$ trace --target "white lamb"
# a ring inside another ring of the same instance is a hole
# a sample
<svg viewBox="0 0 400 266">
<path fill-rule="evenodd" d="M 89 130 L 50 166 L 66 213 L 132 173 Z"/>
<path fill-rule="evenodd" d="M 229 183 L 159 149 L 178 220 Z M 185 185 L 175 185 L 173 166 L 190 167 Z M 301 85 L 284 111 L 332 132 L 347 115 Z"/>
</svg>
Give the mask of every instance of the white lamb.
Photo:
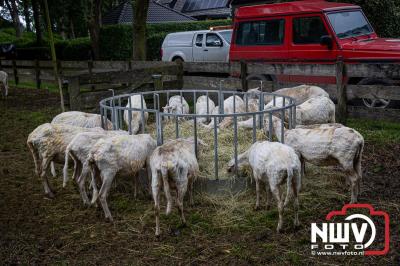
<svg viewBox="0 0 400 266">
<path fill-rule="evenodd" d="M 128 135 L 128 132 L 124 131 L 106 131 L 104 132 L 88 132 L 77 134 L 68 145 L 65 152 L 65 162 L 63 172 L 63 187 L 65 187 L 69 178 L 68 173 L 69 157 L 74 161 L 74 167 L 73 178 L 78 184 L 80 191 L 81 196 L 85 205 L 90 203 L 86 192 L 85 185 L 86 177 L 91 170 L 89 166 L 88 157 L 90 151 L 95 144 L 101 139 L 113 136 L 122 135 Z M 95 193 L 97 193 L 97 188 L 94 184 L 94 177 L 92 173 L 92 187 Z"/>
<path fill-rule="evenodd" d="M 165 113 L 174 114 L 179 114 L 177 115 L 185 114 L 189 114 L 189 106 L 187 102 L 183 96 L 182 97 L 179 95 L 174 95 L 176 96 L 172 96 L 169 100 L 168 105 L 163 108 Z M 165 120 L 169 120 L 173 118 L 170 116 L 165 116 Z M 184 118 L 180 118 L 180 120 L 184 120 Z"/>
<path fill-rule="evenodd" d="M 8 81 L 8 74 L 6 72 L 2 71 L 0 71 L 0 82 L 4 88 L 3 96 L 6 97 L 8 96 L 8 88 L 9 90 Z"/>
<path fill-rule="evenodd" d="M 102 125 L 101 119 L 101 115 L 95 114 L 76 111 L 71 111 L 69 112 L 65 112 L 60 114 L 53 118 L 52 122 L 50 123 L 55 124 L 62 124 L 75 126 L 79 127 L 90 128 L 101 127 Z M 111 122 L 107 118 L 106 123 L 104 126 L 109 130 L 112 130 L 113 126 Z"/>
<path fill-rule="evenodd" d="M 132 134 L 137 134 L 142 128 L 142 112 L 140 111 L 139 110 L 142 109 L 142 96 L 140 95 L 134 95 L 130 97 L 131 104 L 127 104 L 126 108 L 134 108 L 138 109 L 138 111 L 131 111 L 131 126 Z M 125 124 L 129 127 L 129 111 L 125 109 L 124 114 L 124 120 Z M 148 112 L 144 112 L 144 125 L 146 125 L 149 116 Z M 143 99 L 143 109 L 147 109 L 147 105 L 146 104 L 145 99 Z"/>
<path fill-rule="evenodd" d="M 215 103 L 209 97 L 205 96 L 201 96 L 197 99 L 196 106 L 196 114 L 199 115 L 204 115 L 211 114 L 215 107 Z M 197 122 L 202 124 L 205 123 L 209 122 L 210 119 L 207 117 L 199 117 L 201 118 L 197 118 Z M 208 105 L 207 103 L 208 101 Z"/>
<path fill-rule="evenodd" d="M 171 195 L 171 188 L 176 189 L 176 200 L 177 206 L 180 212 L 182 223 L 185 224 L 186 222 L 183 211 L 183 200 L 189 185 L 189 193 L 190 203 L 193 203 L 192 189 L 194 181 L 198 173 L 199 169 L 198 163 L 194 151 L 194 141 L 192 137 L 191 139 L 182 139 L 172 140 L 157 148 L 154 151 L 150 158 L 150 164 L 152 176 L 152 192 L 155 205 L 156 229 L 155 235 L 159 237 L 160 233 L 159 213 L 160 211 L 160 197 L 161 189 L 163 186 L 167 202 L 166 215 L 170 214 L 173 203 Z"/>
<path fill-rule="evenodd" d="M 65 152 L 68 145 L 77 134 L 85 132 L 104 132 L 103 128 L 86 128 L 60 124 L 54 124 L 46 123 L 36 128 L 28 137 L 27 144 L 32 154 L 35 166 L 35 170 L 37 175 L 42 178 L 45 193 L 47 197 L 54 198 L 54 194 L 49 186 L 47 177 L 46 176 L 46 172 L 51 162 L 55 162 L 64 164 Z"/>
<path fill-rule="evenodd" d="M 113 222 L 113 219 L 107 203 L 107 197 L 113 181 L 116 175 L 131 177 L 136 185 L 138 174 L 142 168 L 146 166 L 146 163 L 149 157 L 157 145 L 156 141 L 149 134 L 127 136 L 123 135 L 100 139 L 91 150 L 88 159 L 93 172 L 96 178 L 101 177 L 102 184 L 99 193 L 93 195 L 92 204 L 93 204 L 99 199 L 105 214 L 105 218 Z"/>
<path fill-rule="evenodd" d="M 297 227 L 299 224 L 298 214 L 299 204 L 298 196 L 301 188 L 301 163 L 294 149 L 284 144 L 273 142 L 257 142 L 252 145 L 248 151 L 238 156 L 238 167 L 242 167 L 246 165 L 250 165 L 256 185 L 256 209 L 259 209 L 260 203 L 260 182 L 265 183 L 267 194 L 267 206 L 270 207 L 271 191 L 277 200 L 279 215 L 279 220 L 277 230 L 279 232 L 281 231 L 283 224 L 283 212 L 293 194 L 294 199 L 295 217 L 294 222 Z M 232 172 L 235 167 L 235 161 L 233 158 L 228 165 L 228 171 Z M 286 183 L 287 185 L 286 199 L 283 198 L 283 191 L 281 187 Z"/>
<path fill-rule="evenodd" d="M 284 142 L 295 149 L 301 155 L 302 169 L 304 174 L 305 161 L 318 166 L 340 166 L 348 176 L 351 184 L 351 203 L 357 203 L 362 173 L 361 164 L 364 145 L 364 139 L 362 135 L 353 129 L 344 126 L 339 124 L 324 124 L 320 125 L 304 126 L 293 129 L 284 131 Z M 273 133 L 281 142 L 281 120 L 273 116 Z"/>
</svg>

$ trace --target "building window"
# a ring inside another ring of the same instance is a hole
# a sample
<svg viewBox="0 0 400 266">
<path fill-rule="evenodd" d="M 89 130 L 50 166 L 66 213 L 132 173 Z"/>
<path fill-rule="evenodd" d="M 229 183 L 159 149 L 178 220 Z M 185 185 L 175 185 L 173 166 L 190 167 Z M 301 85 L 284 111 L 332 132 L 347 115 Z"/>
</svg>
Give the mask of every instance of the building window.
<svg viewBox="0 0 400 266">
<path fill-rule="evenodd" d="M 297 18 L 293 19 L 293 40 L 294 44 L 319 44 L 321 41 L 321 37 L 328 34 L 324 24 L 322 20 L 318 15 L 314 17 L 309 17 Z"/>
<path fill-rule="evenodd" d="M 240 23 L 238 29 L 236 39 L 236 44 L 239 45 L 251 46 L 258 45 L 282 45 L 284 42 L 284 37 L 285 19 L 276 19 L 274 20 L 260 21 L 246 22 Z"/>
</svg>

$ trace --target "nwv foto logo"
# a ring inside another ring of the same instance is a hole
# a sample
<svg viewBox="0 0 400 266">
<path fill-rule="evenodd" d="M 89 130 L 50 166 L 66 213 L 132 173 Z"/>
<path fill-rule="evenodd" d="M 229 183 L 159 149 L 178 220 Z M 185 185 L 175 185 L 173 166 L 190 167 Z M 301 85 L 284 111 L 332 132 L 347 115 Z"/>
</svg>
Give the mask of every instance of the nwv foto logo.
<svg viewBox="0 0 400 266">
<path fill-rule="evenodd" d="M 367 204 L 348 204 L 350 205 L 345 205 L 341 211 L 334 211 L 329 213 L 326 218 L 327 221 L 331 221 L 335 217 L 341 217 L 344 222 L 329 222 L 320 224 L 312 223 L 311 228 L 311 249 L 313 255 L 384 255 L 388 253 L 389 249 L 389 215 L 382 211 L 375 211 L 371 205 Z M 375 249 L 369 249 L 370 246 L 378 243 L 375 243 L 377 233 L 376 220 L 383 218 L 385 223 L 384 239 L 384 248 L 379 250 Z M 369 216 L 362 214 L 358 214 L 346 215 L 349 209 L 365 209 L 369 211 Z"/>
</svg>

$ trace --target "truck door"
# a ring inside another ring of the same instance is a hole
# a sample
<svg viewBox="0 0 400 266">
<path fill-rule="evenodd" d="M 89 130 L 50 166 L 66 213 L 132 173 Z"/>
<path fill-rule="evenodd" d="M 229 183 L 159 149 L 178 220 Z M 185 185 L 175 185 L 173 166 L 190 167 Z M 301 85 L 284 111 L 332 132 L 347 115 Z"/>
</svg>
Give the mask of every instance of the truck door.
<svg viewBox="0 0 400 266">
<path fill-rule="evenodd" d="M 193 61 L 196 62 L 203 62 L 204 60 L 204 51 L 203 53 L 204 45 L 204 35 L 203 33 L 199 33 L 194 37 L 193 52 Z"/>
<path fill-rule="evenodd" d="M 224 47 L 224 43 L 222 39 L 215 33 L 207 33 L 206 36 L 206 40 L 205 44 L 204 55 L 205 61 L 210 62 L 224 62 L 226 61 L 227 51 L 227 47 Z"/>
<path fill-rule="evenodd" d="M 337 46 L 333 39 L 333 35 L 329 29 L 322 16 L 318 14 L 315 15 L 299 16 L 292 17 L 292 23 L 291 32 L 292 40 L 289 45 L 289 61 L 310 62 L 324 63 L 335 62 L 337 59 Z M 326 45 L 321 45 L 321 38 L 328 35 L 332 37 L 332 47 L 330 48 Z"/>
</svg>

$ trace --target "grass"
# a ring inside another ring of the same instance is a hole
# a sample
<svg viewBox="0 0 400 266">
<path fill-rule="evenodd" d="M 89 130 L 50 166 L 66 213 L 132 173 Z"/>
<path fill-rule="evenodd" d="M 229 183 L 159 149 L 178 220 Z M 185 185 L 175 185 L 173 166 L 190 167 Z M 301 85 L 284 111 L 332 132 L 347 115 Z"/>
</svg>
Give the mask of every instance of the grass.
<svg viewBox="0 0 400 266">
<path fill-rule="evenodd" d="M 36 82 L 19 82 L 17 86 L 15 83 L 15 80 L 11 79 L 8 84 L 12 87 L 27 89 L 37 89 Z M 58 93 L 59 91 L 58 85 L 51 83 L 43 82 L 42 80 L 40 90 L 47 90 L 50 92 Z"/>
<path fill-rule="evenodd" d="M 366 138 L 366 149 L 363 156 L 364 174 L 363 193 L 359 201 L 369 203 L 378 209 L 388 212 L 391 217 L 391 250 L 389 256 L 377 257 L 315 257 L 310 255 L 310 223 L 322 222 L 328 212 L 342 208 L 349 200 L 350 193 L 345 183 L 345 175 L 335 169 L 308 166 L 300 198 L 300 229 L 296 230 L 293 225 L 293 211 L 290 205 L 285 212 L 283 233 L 277 235 L 276 230 L 278 213 L 274 202 L 271 210 L 254 211 L 255 200 L 254 183 L 249 183 L 249 189 L 236 194 L 214 195 L 199 192 L 195 193 L 195 206 L 189 207 L 185 202 L 185 214 L 189 226 L 181 229 L 179 215 L 175 208 L 171 216 L 161 215 L 161 240 L 154 237 L 153 203 L 142 195 L 136 201 L 132 195 L 132 180 L 117 178 L 108 198 L 109 207 L 115 219 L 113 224 L 105 222 L 101 208 L 82 206 L 76 183 L 71 182 L 63 189 L 59 178 L 49 178 L 57 194 L 55 200 L 44 199 L 40 180 L 34 176 L 32 158 L 26 148 L 25 142 L 28 134 L 38 125 L 50 121 L 53 116 L 58 113 L 57 102 L 42 105 L 42 95 L 36 97 L 25 94 L 31 90 L 20 90 L 16 96 L 9 99 L 9 106 L 0 104 L 0 197 L 5 204 L 0 204 L 0 260 L 5 264 L 136 264 L 144 265 L 187 264 L 283 265 L 399 265 L 400 259 L 399 247 L 400 187 L 398 177 L 400 173 L 400 163 L 397 155 L 400 150 L 400 141 L 395 133 L 398 124 L 384 123 L 377 121 L 350 121 L 349 125 L 360 131 Z M 230 132 L 220 132 L 224 146 L 230 145 L 225 152 L 230 155 L 233 138 Z M 200 157 L 201 169 L 206 169 L 213 162 L 211 158 Z M 22 98 L 31 104 L 28 109 L 18 100 Z M 247 137 L 242 137 L 240 146 L 247 146 Z M 162 197 L 162 211 L 165 211 L 165 202 Z M 260 203 L 265 206 L 265 193 Z M 211 137 L 205 130 L 203 138 Z M 189 125 L 183 133 L 191 131 Z M 62 166 L 58 166 L 58 174 Z"/>
</svg>

